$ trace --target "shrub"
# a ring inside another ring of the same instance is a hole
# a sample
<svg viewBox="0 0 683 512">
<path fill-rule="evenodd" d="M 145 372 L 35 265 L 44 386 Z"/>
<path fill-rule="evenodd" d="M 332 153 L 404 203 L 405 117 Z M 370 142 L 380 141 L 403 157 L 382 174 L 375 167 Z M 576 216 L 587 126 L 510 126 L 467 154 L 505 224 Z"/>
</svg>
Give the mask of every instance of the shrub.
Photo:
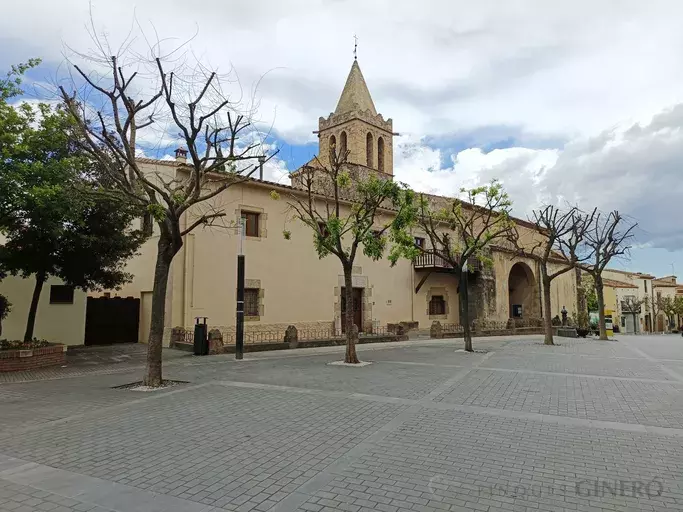
<svg viewBox="0 0 683 512">
<path fill-rule="evenodd" d="M 26 350 L 38 348 L 43 348 L 51 344 L 47 341 L 34 338 L 31 342 L 25 343 L 20 340 L 14 340 L 0 339 L 0 350 Z"/>
</svg>

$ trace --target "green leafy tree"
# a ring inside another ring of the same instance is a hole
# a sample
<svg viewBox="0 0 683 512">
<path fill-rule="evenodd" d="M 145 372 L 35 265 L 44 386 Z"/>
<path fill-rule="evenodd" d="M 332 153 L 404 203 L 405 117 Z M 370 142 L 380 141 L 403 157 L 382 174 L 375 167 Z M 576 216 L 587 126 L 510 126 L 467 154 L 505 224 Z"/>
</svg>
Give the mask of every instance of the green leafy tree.
<svg viewBox="0 0 683 512">
<path fill-rule="evenodd" d="M 23 103 L 18 106 L 5 105 L 0 111 L 0 128 L 16 122 L 21 131 L 14 141 L 4 146 L 3 172 L 0 176 L 0 189 L 13 191 L 4 201 L 3 228 L 7 240 L 0 248 L 0 272 L 35 279 L 34 291 L 29 309 L 24 341 L 31 341 L 42 288 L 49 276 L 60 277 L 66 284 L 86 290 L 116 287 L 133 277 L 123 271 L 124 262 L 133 255 L 143 241 L 142 233 L 130 229 L 131 221 L 140 214 L 140 209 L 116 195 L 102 190 L 98 180 L 99 171 L 94 162 L 74 141 L 74 121 L 63 109 L 41 104 L 35 107 Z"/>
<path fill-rule="evenodd" d="M 358 340 L 358 332 L 354 325 L 352 311 L 354 311 L 353 298 L 352 270 L 359 252 L 376 261 L 383 257 L 390 242 L 388 257 L 393 266 L 402 256 L 409 256 L 415 248 L 407 246 L 406 240 L 411 238 L 407 231 L 413 220 L 413 193 L 404 186 L 391 180 L 381 179 L 370 173 L 363 177 L 358 170 L 347 164 L 348 150 L 338 152 L 336 146 L 330 148 L 329 166 L 316 159 L 317 166 L 305 166 L 293 180 L 298 191 L 291 192 L 287 200 L 293 218 L 307 226 L 312 231 L 314 248 L 321 259 L 333 254 L 340 262 L 343 270 L 346 311 L 344 328 L 346 336 L 345 363 L 359 364 L 355 346 Z M 291 233 L 285 229 L 283 236 L 287 239 L 291 238 Z"/>
<path fill-rule="evenodd" d="M 2 321 L 7 318 L 12 309 L 12 304 L 4 295 L 0 294 L 0 340 L 2 335 Z"/>
<path fill-rule="evenodd" d="M 5 228 L 8 222 L 8 217 L 12 212 L 15 199 L 20 190 L 17 186 L 17 180 L 13 179 L 14 167 L 12 163 L 26 151 L 25 135 L 35 117 L 31 108 L 26 105 L 13 106 L 9 102 L 23 94 L 21 86 L 24 73 L 40 63 L 40 59 L 31 59 L 26 63 L 13 66 L 4 78 L 0 78 L 0 173 L 3 179 L 0 180 L 0 232 Z"/>
<path fill-rule="evenodd" d="M 460 319 L 464 332 L 465 351 L 472 352 L 471 323 L 469 317 L 467 281 L 469 268 L 475 261 L 486 266 L 492 266 L 493 262 L 490 256 L 490 246 L 497 241 L 508 240 L 514 236 L 515 225 L 510 216 L 512 202 L 500 183 L 494 179 L 490 184 L 468 190 L 460 189 L 466 200 L 455 198 L 446 200 L 420 195 L 414 206 L 414 214 L 418 228 L 425 233 L 429 242 L 429 247 L 412 247 L 415 253 L 429 254 L 442 258 L 452 270 L 459 283 Z M 414 246 L 414 239 L 403 239 L 404 243 Z"/>
<path fill-rule="evenodd" d="M 681 328 L 681 322 L 683 318 L 683 296 L 676 296 L 674 299 L 674 314 L 678 317 L 677 322 L 677 328 Z"/>
<path fill-rule="evenodd" d="M 595 282 L 592 276 L 586 272 L 582 270 L 580 280 L 581 286 L 581 290 L 583 290 L 584 298 L 587 312 L 598 312 L 598 307 L 597 294 L 595 288 Z"/>
</svg>

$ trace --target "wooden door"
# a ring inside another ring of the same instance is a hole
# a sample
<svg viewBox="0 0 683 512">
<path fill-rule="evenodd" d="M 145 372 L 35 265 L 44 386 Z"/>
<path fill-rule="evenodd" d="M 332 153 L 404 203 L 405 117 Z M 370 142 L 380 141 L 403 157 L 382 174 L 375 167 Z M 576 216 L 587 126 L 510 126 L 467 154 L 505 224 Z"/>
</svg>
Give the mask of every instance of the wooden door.
<svg viewBox="0 0 683 512">
<path fill-rule="evenodd" d="M 346 327 L 346 316 L 349 309 L 353 317 L 353 322 L 358 328 L 359 333 L 363 331 L 363 312 L 362 308 L 363 300 L 363 288 L 352 288 L 352 299 L 353 303 L 351 308 L 347 308 L 346 299 L 345 288 L 341 288 L 341 313 L 342 331 L 344 334 Z"/>
</svg>

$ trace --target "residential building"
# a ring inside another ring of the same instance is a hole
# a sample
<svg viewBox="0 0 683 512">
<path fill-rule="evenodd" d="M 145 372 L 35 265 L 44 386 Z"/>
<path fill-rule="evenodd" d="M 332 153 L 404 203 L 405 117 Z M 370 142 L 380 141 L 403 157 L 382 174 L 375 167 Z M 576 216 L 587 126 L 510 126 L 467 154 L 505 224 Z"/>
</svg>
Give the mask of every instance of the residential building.
<svg viewBox="0 0 683 512">
<path fill-rule="evenodd" d="M 677 327 L 677 320 L 675 316 L 669 312 L 663 311 L 663 304 L 667 302 L 670 303 L 675 299 L 678 287 L 676 280 L 676 276 L 672 275 L 659 278 L 653 280 L 653 285 L 655 316 L 655 332 L 667 332 Z"/>
<path fill-rule="evenodd" d="M 620 329 L 625 329 L 624 332 L 653 332 L 653 316 L 651 302 L 653 296 L 653 282 L 655 276 L 639 272 L 632 272 L 614 269 L 604 269 L 603 274 L 603 283 L 614 292 L 614 323 L 619 322 Z"/>
</svg>

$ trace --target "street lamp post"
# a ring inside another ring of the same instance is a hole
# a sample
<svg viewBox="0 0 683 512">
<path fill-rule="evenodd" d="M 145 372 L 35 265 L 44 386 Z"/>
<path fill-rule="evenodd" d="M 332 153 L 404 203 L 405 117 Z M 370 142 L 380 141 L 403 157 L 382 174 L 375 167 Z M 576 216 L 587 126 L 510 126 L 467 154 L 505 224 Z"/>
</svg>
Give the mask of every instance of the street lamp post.
<svg viewBox="0 0 683 512">
<path fill-rule="evenodd" d="M 236 321 L 235 358 L 239 360 L 243 359 L 244 339 L 244 301 L 245 279 L 245 257 L 243 253 L 243 244 L 245 228 L 245 219 L 240 219 L 240 225 L 238 230 L 240 239 L 239 253 L 237 257 L 237 287 L 236 310 Z"/>
</svg>

